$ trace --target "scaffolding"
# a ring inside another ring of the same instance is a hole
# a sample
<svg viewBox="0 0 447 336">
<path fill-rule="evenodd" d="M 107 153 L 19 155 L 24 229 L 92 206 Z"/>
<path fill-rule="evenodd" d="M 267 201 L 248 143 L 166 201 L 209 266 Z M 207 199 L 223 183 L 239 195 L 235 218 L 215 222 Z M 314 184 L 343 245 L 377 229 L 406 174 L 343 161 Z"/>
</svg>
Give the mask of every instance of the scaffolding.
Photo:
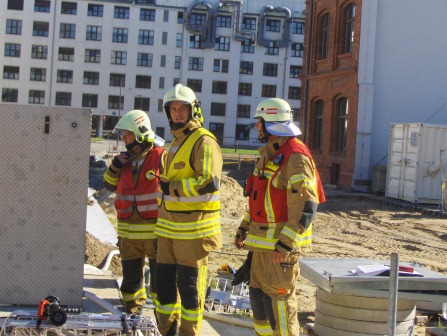
<svg viewBox="0 0 447 336">
<path fill-rule="evenodd" d="M 142 315 L 137 316 L 124 315 L 120 316 L 107 314 L 82 313 L 78 314 L 68 315 L 66 323 L 59 327 L 54 325 L 48 320 L 42 320 L 38 318 L 36 311 L 30 310 L 18 310 L 12 312 L 1 325 L 0 336 L 104 336 L 119 336 L 123 335 L 148 336 L 161 336 L 157 328 L 155 320 L 150 317 Z"/>
</svg>

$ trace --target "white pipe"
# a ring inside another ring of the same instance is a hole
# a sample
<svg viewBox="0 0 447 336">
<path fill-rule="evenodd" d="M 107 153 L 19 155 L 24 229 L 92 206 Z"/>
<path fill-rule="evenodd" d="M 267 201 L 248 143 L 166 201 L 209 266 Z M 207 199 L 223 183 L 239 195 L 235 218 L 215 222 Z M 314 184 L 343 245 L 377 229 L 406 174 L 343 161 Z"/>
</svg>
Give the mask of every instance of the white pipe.
<svg viewBox="0 0 447 336">
<path fill-rule="evenodd" d="M 84 290 L 83 292 L 83 296 L 88 299 L 92 301 L 102 307 L 111 312 L 113 316 L 117 316 L 119 317 L 123 315 L 123 313 L 119 310 L 112 304 L 109 302 L 90 292 Z"/>
<path fill-rule="evenodd" d="M 111 261 L 113 256 L 120 254 L 119 250 L 114 250 L 110 252 L 109 253 L 106 258 L 106 260 L 101 270 L 108 270 L 108 269 L 110 266 Z"/>
<path fill-rule="evenodd" d="M 244 321 L 239 319 L 228 317 L 224 315 L 220 314 L 212 313 L 205 310 L 204 312 L 204 316 L 205 318 L 209 318 L 222 322 L 233 325 L 238 326 L 254 329 L 254 325 L 252 321 L 253 320 L 248 321 Z"/>
<path fill-rule="evenodd" d="M 439 161 L 435 161 L 437 162 L 432 163 L 431 162 L 427 168 L 427 172 L 430 176 L 434 176 L 441 168 L 441 162 Z"/>
</svg>

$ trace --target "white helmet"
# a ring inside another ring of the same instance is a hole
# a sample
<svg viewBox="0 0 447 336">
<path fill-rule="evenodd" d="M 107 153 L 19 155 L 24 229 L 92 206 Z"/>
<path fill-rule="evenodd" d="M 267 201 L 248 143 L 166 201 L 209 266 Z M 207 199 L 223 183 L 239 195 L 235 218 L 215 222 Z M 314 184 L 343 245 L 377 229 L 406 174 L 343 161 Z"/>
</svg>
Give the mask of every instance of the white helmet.
<svg viewBox="0 0 447 336">
<path fill-rule="evenodd" d="M 179 101 L 190 106 L 192 112 L 189 120 L 193 118 L 198 120 L 203 124 L 203 117 L 202 112 L 200 107 L 200 103 L 197 99 L 195 93 L 188 87 L 181 84 L 177 84 L 166 93 L 163 100 L 163 107 L 169 123 L 172 129 L 173 124 L 170 112 L 169 106 L 171 102 L 175 101 Z"/>
<path fill-rule="evenodd" d="M 135 134 L 135 138 L 136 142 L 140 143 L 145 142 L 154 142 L 155 134 L 151 128 L 151 123 L 147 113 L 141 110 L 132 110 L 128 112 L 120 119 L 115 127 L 114 132 L 115 133 L 121 130 L 131 131 Z"/>
<path fill-rule="evenodd" d="M 297 136 L 302 134 L 298 126 L 294 125 L 293 119 L 292 110 L 290 106 L 285 100 L 278 98 L 269 98 L 264 100 L 257 106 L 256 111 L 254 118 L 261 118 L 264 120 L 266 129 L 270 134 L 280 136 Z"/>
</svg>

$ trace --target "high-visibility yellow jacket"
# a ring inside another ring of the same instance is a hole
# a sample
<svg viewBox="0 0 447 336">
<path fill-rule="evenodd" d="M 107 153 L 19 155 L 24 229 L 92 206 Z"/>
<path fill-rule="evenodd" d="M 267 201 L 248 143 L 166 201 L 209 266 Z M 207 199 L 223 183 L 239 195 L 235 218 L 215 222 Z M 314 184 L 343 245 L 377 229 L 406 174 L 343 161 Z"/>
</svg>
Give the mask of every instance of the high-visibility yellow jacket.
<svg viewBox="0 0 447 336">
<path fill-rule="evenodd" d="M 159 193 L 159 215 L 156 226 L 155 235 L 176 239 L 197 239 L 214 236 L 219 237 L 215 243 L 211 243 L 210 250 L 220 247 L 221 241 L 219 189 L 220 185 L 222 165 L 223 163 L 220 148 L 214 136 L 202 127 L 199 121 L 191 120 L 184 128 L 172 131 L 174 138 L 168 153 L 161 176 L 169 180 L 169 194 Z"/>
</svg>

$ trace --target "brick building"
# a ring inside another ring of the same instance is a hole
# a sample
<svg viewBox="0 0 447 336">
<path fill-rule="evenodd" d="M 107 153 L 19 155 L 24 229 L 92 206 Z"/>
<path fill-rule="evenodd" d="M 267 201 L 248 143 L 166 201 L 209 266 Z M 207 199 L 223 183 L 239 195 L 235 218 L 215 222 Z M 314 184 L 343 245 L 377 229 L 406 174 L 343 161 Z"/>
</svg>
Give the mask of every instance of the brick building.
<svg viewBox="0 0 447 336">
<path fill-rule="evenodd" d="M 353 181 L 358 99 L 358 74 L 360 23 L 360 16 L 356 14 L 361 11 L 361 0 L 345 1 L 321 0 L 321 1 L 306 1 L 306 27 L 310 27 L 305 36 L 305 45 L 307 49 L 304 58 L 305 67 L 304 71 L 302 103 L 303 108 L 305 141 L 311 150 L 317 163 L 320 174 L 325 183 L 337 184 L 341 187 L 351 187 Z M 357 183 L 367 183 L 367 181 L 357 181 Z"/>
</svg>

